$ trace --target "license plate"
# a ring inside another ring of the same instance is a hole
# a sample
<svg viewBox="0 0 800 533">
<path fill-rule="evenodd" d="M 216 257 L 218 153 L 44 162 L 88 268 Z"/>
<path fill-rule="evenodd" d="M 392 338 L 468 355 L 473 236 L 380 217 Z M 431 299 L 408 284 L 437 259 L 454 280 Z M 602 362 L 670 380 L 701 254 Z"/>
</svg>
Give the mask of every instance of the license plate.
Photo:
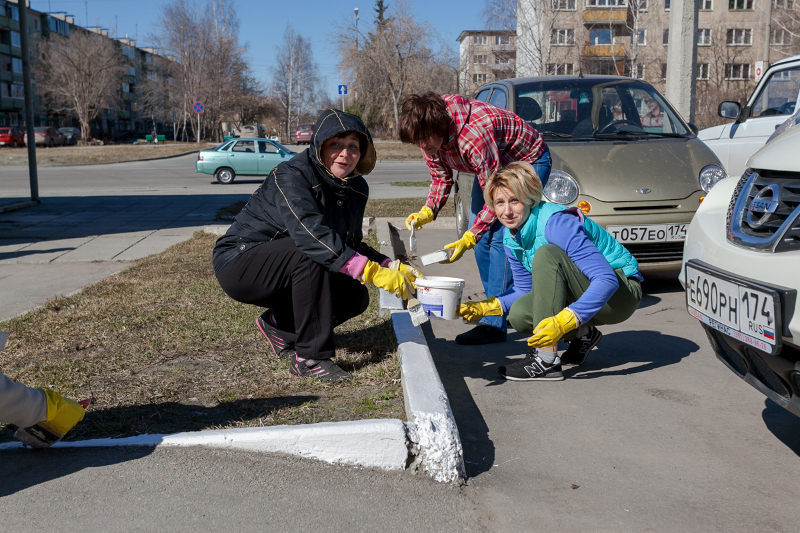
<svg viewBox="0 0 800 533">
<path fill-rule="evenodd" d="M 729 336 L 765 352 L 774 354 L 781 345 L 780 312 L 780 297 L 777 292 L 764 286 L 691 260 L 685 265 L 687 310 L 690 314 L 707 325 Z"/>
<path fill-rule="evenodd" d="M 658 225 L 618 226 L 607 226 L 606 230 L 620 243 L 639 243 L 684 241 L 686 238 L 686 228 L 687 224 L 662 224 Z"/>
<path fill-rule="evenodd" d="M 5 145 L 5 142 L 1 141 L 0 140 L 0 145 Z"/>
</svg>

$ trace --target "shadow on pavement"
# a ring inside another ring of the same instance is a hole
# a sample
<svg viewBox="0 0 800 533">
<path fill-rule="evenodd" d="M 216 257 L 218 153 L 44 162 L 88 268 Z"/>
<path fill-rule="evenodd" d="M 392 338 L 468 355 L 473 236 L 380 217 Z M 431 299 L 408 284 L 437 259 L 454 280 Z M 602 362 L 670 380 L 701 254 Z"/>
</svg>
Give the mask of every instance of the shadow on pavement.
<svg viewBox="0 0 800 533">
<path fill-rule="evenodd" d="M 606 334 L 584 364 L 579 367 L 566 368 L 564 371 L 565 377 L 576 379 L 593 379 L 616 375 L 628 375 L 640 373 L 675 364 L 701 348 L 696 343 L 681 337 L 663 334 L 657 331 L 640 330 L 638 331 L 625 331 Z M 602 370 L 623 367 L 614 370 Z"/>
<path fill-rule="evenodd" d="M 762 417 L 767 428 L 782 442 L 797 455 L 800 456 L 800 418 L 791 413 L 769 399 L 765 399 L 765 408 L 762 413 Z"/>
<path fill-rule="evenodd" d="M 74 247 L 63 247 L 59 248 L 53 248 L 38 250 L 29 251 L 27 250 L 21 250 L 17 252 L 0 252 L 0 260 L 9 259 L 13 259 L 38 254 L 46 254 L 71 251 L 75 249 Z M 0 237 L 0 245 L 2 245 L 2 240 Z"/>
<path fill-rule="evenodd" d="M 2 452 L 3 458 L 0 462 L 0 477 L 3 481 L 0 485 L 0 498 L 4 497 L 40 484 L 73 474 L 87 468 L 101 467 L 138 459 L 153 453 L 154 447 L 148 446 L 124 447 L 77 449 L 61 448 L 39 450 L 23 449 Z M 93 487 L 75 487 L 75 491 L 91 491 Z"/>
</svg>

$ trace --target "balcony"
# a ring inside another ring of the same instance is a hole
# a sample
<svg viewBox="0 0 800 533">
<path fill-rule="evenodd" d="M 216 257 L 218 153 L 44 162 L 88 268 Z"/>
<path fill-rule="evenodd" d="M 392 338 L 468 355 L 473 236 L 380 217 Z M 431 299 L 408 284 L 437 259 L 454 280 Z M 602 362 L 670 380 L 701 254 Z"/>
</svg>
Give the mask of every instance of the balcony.
<svg viewBox="0 0 800 533">
<path fill-rule="evenodd" d="M 513 71 L 515 68 L 515 63 L 496 63 L 491 65 L 491 69 L 494 71 Z"/>
<path fill-rule="evenodd" d="M 516 49 L 514 44 L 493 44 L 491 48 L 493 52 L 494 51 L 515 51 L 515 48 Z"/>
<path fill-rule="evenodd" d="M 626 54 L 625 47 L 622 45 L 584 45 L 582 48 L 582 55 L 585 57 L 623 58 Z"/>
<path fill-rule="evenodd" d="M 627 20 L 627 10 L 621 10 L 617 9 L 613 10 L 605 9 L 587 9 L 582 14 L 584 24 L 588 25 L 601 23 L 604 24 L 625 24 Z"/>
</svg>

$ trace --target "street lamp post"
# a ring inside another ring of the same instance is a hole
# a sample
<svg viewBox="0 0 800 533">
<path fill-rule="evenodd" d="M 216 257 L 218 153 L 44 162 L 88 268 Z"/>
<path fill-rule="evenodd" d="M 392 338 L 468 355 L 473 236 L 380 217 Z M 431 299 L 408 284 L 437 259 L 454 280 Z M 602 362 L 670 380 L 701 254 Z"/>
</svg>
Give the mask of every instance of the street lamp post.
<svg viewBox="0 0 800 533">
<path fill-rule="evenodd" d="M 356 47 L 358 51 L 358 22 L 359 18 L 358 16 L 359 10 L 356 6 L 356 8 L 354 8 L 355 15 L 355 19 L 356 39 Z"/>
</svg>

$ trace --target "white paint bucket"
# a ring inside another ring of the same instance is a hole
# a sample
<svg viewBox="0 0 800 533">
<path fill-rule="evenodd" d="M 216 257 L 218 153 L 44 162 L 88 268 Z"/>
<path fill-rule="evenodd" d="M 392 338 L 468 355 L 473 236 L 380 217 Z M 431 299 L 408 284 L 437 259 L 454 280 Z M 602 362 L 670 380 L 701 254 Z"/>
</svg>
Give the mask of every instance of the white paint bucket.
<svg viewBox="0 0 800 533">
<path fill-rule="evenodd" d="M 460 302 L 465 283 L 464 279 L 447 277 L 429 276 L 423 279 L 418 277 L 415 283 L 417 290 L 417 297 L 427 315 L 450 320 L 456 319 L 456 312 Z"/>
</svg>

